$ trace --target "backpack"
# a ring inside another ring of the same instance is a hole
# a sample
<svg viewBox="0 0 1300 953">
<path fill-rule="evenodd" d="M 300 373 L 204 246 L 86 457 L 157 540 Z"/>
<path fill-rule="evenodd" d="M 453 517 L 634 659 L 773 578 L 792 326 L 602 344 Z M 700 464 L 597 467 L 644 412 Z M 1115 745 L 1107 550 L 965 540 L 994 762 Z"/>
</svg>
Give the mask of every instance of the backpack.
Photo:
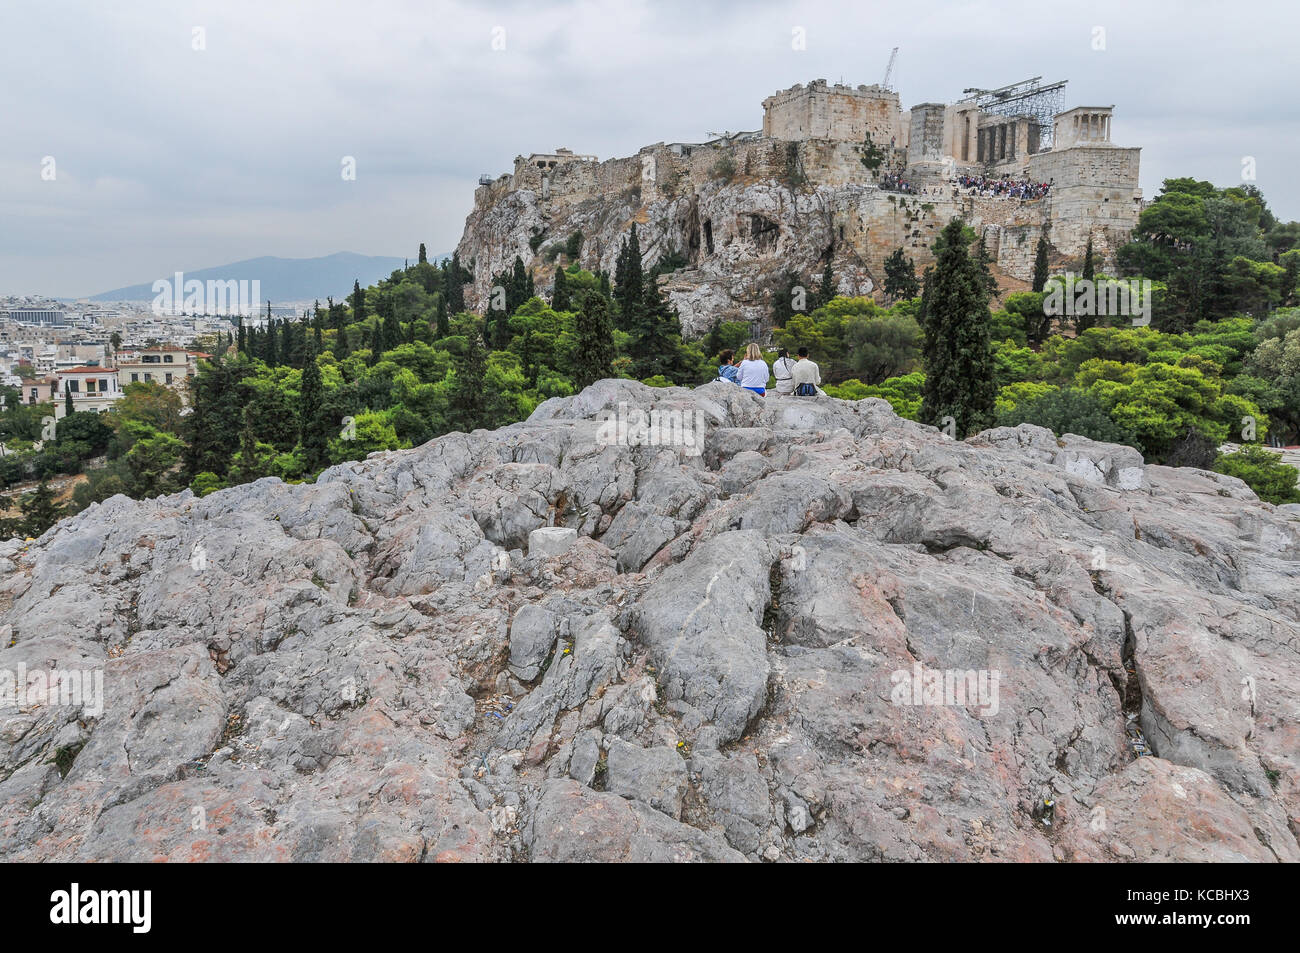
<svg viewBox="0 0 1300 953">
<path fill-rule="evenodd" d="M 794 396 L 817 396 L 817 389 L 816 385 L 810 382 L 805 382 L 798 385 L 794 391 Z"/>
</svg>

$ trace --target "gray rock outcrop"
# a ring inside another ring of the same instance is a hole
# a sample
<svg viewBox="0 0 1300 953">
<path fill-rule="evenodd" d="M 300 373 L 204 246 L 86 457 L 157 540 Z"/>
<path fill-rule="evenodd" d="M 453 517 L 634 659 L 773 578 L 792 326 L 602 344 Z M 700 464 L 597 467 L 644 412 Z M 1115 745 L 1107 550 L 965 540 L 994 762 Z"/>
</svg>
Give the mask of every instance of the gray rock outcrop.
<svg viewBox="0 0 1300 953">
<path fill-rule="evenodd" d="M 188 492 L 139 503 L 118 496 L 62 522 L 34 542 L 0 541 L 0 858 L 8 860 L 762 861 L 834 860 L 1297 861 L 1300 851 L 1300 514 L 1260 502 L 1241 481 L 1221 474 L 1144 465 L 1134 451 L 1027 426 L 987 431 L 962 443 L 894 415 L 885 402 L 761 398 L 722 382 L 691 390 L 603 380 L 573 397 L 546 401 L 526 422 L 330 468 L 311 486 L 266 479 L 199 498 Z M 601 421 L 621 404 L 702 424 L 702 446 L 610 443 Z"/>
</svg>

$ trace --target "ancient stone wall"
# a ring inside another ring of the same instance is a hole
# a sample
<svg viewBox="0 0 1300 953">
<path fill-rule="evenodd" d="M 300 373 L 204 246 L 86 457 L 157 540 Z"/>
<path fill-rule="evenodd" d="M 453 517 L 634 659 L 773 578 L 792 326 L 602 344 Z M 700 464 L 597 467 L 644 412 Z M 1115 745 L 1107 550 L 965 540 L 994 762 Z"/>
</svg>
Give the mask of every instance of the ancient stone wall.
<svg viewBox="0 0 1300 953">
<path fill-rule="evenodd" d="M 945 116 L 946 108 L 943 104 L 927 103 L 912 107 L 910 114 L 910 125 L 908 155 L 909 164 L 941 160 L 946 153 L 945 146 Z"/>
<path fill-rule="evenodd" d="M 905 146 L 909 127 L 896 92 L 876 86 L 828 86 L 825 80 L 817 80 L 807 86 L 797 85 L 764 100 L 763 136 L 785 140 L 826 139 L 861 143 L 869 133 L 876 145 Z"/>
</svg>

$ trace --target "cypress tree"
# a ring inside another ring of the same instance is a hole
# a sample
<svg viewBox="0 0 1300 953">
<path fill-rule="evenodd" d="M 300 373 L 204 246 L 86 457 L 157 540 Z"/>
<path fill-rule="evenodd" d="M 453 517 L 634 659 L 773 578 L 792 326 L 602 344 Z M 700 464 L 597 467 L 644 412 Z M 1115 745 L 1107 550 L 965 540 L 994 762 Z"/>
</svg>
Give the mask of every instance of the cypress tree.
<svg viewBox="0 0 1300 953">
<path fill-rule="evenodd" d="M 427 263 L 427 258 L 425 243 L 421 242 L 419 246 L 418 255 L 418 263 Z"/>
<path fill-rule="evenodd" d="M 383 321 L 383 330 L 382 341 L 384 350 L 390 350 L 400 345 L 403 337 L 400 323 L 397 318 L 393 308 L 389 307 Z"/>
<path fill-rule="evenodd" d="M 65 415 L 70 415 L 74 413 L 75 409 L 72 395 L 70 387 L 70 382 L 65 381 Z"/>
<path fill-rule="evenodd" d="M 989 288 L 985 270 L 968 252 L 964 224 L 955 218 L 943 231 L 935 245 L 935 264 L 925 272 L 920 318 L 924 333 L 923 358 L 926 375 L 920 417 L 923 422 L 941 427 L 945 416 L 953 417 L 959 439 L 989 427 L 993 421 L 996 390 L 996 367 L 990 341 Z"/>
<path fill-rule="evenodd" d="M 551 308 L 556 311 L 569 311 L 569 297 L 566 272 L 563 268 L 557 266 L 551 301 Z"/>
<path fill-rule="evenodd" d="M 618 325 L 624 331 L 638 319 L 636 313 L 643 305 L 645 295 L 644 280 L 638 234 L 636 223 L 633 223 L 630 236 L 622 246 L 616 266 L 616 275 L 614 296 L 620 307 Z"/>
<path fill-rule="evenodd" d="M 350 355 L 351 351 L 349 337 L 348 333 L 346 328 L 342 328 L 337 331 L 333 353 L 336 360 L 341 361 Z"/>
<path fill-rule="evenodd" d="M 463 286 L 466 278 L 457 252 L 453 252 L 447 271 L 447 310 L 449 314 L 461 314 L 465 309 Z"/>
<path fill-rule="evenodd" d="M 436 314 L 436 337 L 440 339 L 448 337 L 450 332 L 446 295 L 440 295 L 438 300 Z"/>
<path fill-rule="evenodd" d="M 332 421 L 322 414 L 325 410 L 324 387 L 314 348 L 310 348 L 303 369 L 300 391 L 299 424 L 299 438 L 308 465 L 313 468 L 325 460 L 328 441 L 332 428 Z"/>
<path fill-rule="evenodd" d="M 576 317 L 577 356 L 574 374 L 575 384 L 583 389 L 596 381 L 614 376 L 612 365 L 615 354 L 608 300 L 603 294 L 589 292 L 583 295 Z"/>
<path fill-rule="evenodd" d="M 1085 255 L 1081 277 L 1086 280 L 1092 281 L 1095 273 L 1094 269 L 1093 242 L 1090 235 L 1086 245 Z"/>
<path fill-rule="evenodd" d="M 914 261 L 905 255 L 901 246 L 885 260 L 885 272 L 884 291 L 894 301 L 914 298 L 920 293 L 920 283 L 916 275 Z"/>
<path fill-rule="evenodd" d="M 783 328 L 789 319 L 796 313 L 806 313 L 806 303 L 804 308 L 796 312 L 795 305 L 796 289 L 802 287 L 802 281 L 799 275 L 792 271 L 787 271 L 784 283 L 777 291 L 772 301 L 772 321 L 775 327 Z"/>
<path fill-rule="evenodd" d="M 514 260 L 509 278 L 503 282 L 506 290 L 506 315 L 512 315 L 523 304 L 528 300 L 530 279 L 526 272 L 521 258 L 517 255 Z"/>
<path fill-rule="evenodd" d="M 354 280 L 354 289 L 352 295 L 353 321 L 358 322 L 364 319 L 365 315 L 365 295 L 359 284 L 359 280 Z"/>
<path fill-rule="evenodd" d="M 817 294 L 816 306 L 819 307 L 826 305 L 835 297 L 835 290 L 831 260 L 829 256 L 824 271 L 822 275 Z"/>
<path fill-rule="evenodd" d="M 247 354 L 247 343 L 246 330 L 241 321 L 238 327 L 238 353 Z"/>
<path fill-rule="evenodd" d="M 466 434 L 476 428 L 488 425 L 484 390 L 486 371 L 486 356 L 477 334 L 470 334 L 468 338 L 466 357 L 458 368 L 450 401 L 452 422 Z"/>
<path fill-rule="evenodd" d="M 277 339 L 278 335 L 276 327 L 276 322 L 272 320 L 268 320 L 264 343 L 265 347 L 265 355 L 264 359 L 268 366 L 277 366 L 279 362 L 277 351 Z"/>
<path fill-rule="evenodd" d="M 1035 262 L 1031 289 L 1035 292 L 1043 292 L 1049 276 L 1048 253 L 1048 247 L 1045 228 L 1037 243 Z"/>
<path fill-rule="evenodd" d="M 706 357 L 714 360 L 723 348 L 723 342 L 720 327 L 720 319 L 715 318 L 702 342 L 703 349 Z"/>
<path fill-rule="evenodd" d="M 374 366 L 379 360 L 384 350 L 384 339 L 381 321 L 376 319 L 371 327 L 370 342 L 370 346 L 371 352 L 369 360 L 370 366 Z"/>
</svg>

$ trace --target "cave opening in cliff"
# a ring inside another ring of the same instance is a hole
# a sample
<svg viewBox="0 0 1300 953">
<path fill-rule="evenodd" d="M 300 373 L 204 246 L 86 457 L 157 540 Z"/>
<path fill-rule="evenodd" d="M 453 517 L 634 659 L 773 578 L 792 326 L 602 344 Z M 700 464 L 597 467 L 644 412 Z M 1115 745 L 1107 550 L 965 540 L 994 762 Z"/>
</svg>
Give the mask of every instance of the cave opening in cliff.
<svg viewBox="0 0 1300 953">
<path fill-rule="evenodd" d="M 750 232 L 756 247 L 760 251 L 769 251 L 775 248 L 780 232 L 780 226 L 761 215 L 755 213 L 750 215 Z"/>
</svg>

